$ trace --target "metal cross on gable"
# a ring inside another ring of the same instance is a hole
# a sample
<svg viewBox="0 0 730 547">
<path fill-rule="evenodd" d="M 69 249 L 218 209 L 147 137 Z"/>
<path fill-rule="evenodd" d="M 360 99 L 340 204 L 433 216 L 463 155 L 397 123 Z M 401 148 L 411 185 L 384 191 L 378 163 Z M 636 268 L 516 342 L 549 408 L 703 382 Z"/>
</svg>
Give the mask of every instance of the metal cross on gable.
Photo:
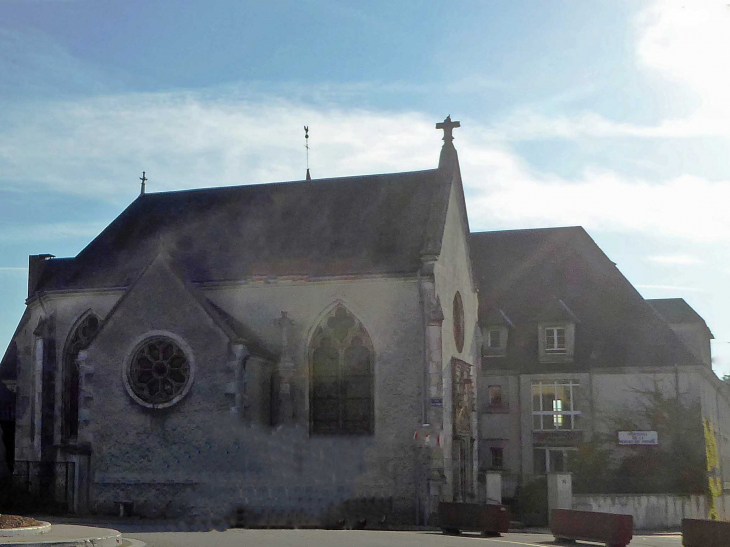
<svg viewBox="0 0 730 547">
<path fill-rule="evenodd" d="M 444 129 L 444 135 L 443 140 L 447 143 L 451 143 L 454 139 L 452 133 L 453 129 L 460 127 L 460 121 L 452 121 L 449 114 L 444 121 L 436 124 L 436 129 Z"/>
<path fill-rule="evenodd" d="M 144 195 L 145 193 L 145 184 L 148 179 L 146 178 L 145 171 L 143 171 L 143 175 L 144 176 L 140 177 L 141 183 L 141 190 L 140 195 Z"/>
</svg>

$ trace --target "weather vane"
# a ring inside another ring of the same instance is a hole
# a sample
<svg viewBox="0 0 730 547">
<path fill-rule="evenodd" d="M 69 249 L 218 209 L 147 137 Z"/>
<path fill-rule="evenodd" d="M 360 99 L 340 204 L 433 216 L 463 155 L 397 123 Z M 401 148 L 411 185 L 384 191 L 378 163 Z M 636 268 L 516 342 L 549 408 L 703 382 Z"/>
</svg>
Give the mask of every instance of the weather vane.
<svg viewBox="0 0 730 547">
<path fill-rule="evenodd" d="M 306 180 L 311 182 L 311 178 L 309 168 L 309 146 L 308 141 L 309 137 L 308 132 L 308 126 L 304 126 L 305 136 L 306 161 Z"/>
</svg>

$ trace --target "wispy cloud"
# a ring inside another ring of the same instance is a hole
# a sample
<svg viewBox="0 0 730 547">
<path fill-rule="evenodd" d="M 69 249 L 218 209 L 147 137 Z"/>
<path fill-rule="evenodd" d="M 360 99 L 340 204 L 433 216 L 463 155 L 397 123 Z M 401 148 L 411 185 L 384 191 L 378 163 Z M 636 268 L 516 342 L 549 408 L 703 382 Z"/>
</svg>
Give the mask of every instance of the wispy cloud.
<svg viewBox="0 0 730 547">
<path fill-rule="evenodd" d="M 27 272 L 28 267 L 0 267 L 0 272 L 24 273 Z"/>
<path fill-rule="evenodd" d="M 702 264 L 705 262 L 697 257 L 681 254 L 676 254 L 674 255 L 656 255 L 647 257 L 646 260 L 654 263 L 670 265 L 695 265 Z"/>
<path fill-rule="evenodd" d="M 613 121 L 601 115 L 588 111 L 578 113 L 548 116 L 530 108 L 519 108 L 494 123 L 492 130 L 494 138 L 513 141 L 555 138 L 574 140 L 587 137 L 602 138 L 628 137 L 643 138 L 685 138 L 707 136 L 730 137 L 730 115 L 724 115 L 718 112 L 710 113 L 700 112 L 690 117 L 664 120 L 655 125 L 642 125 Z"/>
<path fill-rule="evenodd" d="M 695 287 L 679 286 L 671 285 L 646 285 L 638 284 L 634 286 L 638 289 L 656 290 L 663 291 L 668 291 L 681 293 L 684 292 L 707 292 L 706 289 L 699 288 Z"/>
<path fill-rule="evenodd" d="M 100 222 L 93 222 L 79 223 L 67 222 L 65 223 L 56 223 L 25 225 L 19 225 L 0 228 L 0 241 L 24 241 L 29 240 L 42 241 L 81 237 L 92 237 L 96 235 L 104 228 L 104 224 Z"/>
<path fill-rule="evenodd" d="M 12 120 L 0 130 L 0 169 L 7 185 L 18 190 L 45 188 L 103 198 L 129 200 L 137 194 L 139 172 L 147 170 L 149 191 L 281 181 L 302 179 L 304 173 L 303 124 L 309 125 L 312 175 L 317 178 L 432 168 L 437 164 L 439 140 L 432 117 L 420 112 L 393 113 L 371 110 L 306 105 L 275 98 L 260 102 L 224 94 L 165 93 L 110 96 L 81 101 L 62 101 L 1 115 Z M 507 144 L 494 140 L 491 128 L 463 119 L 465 129 L 456 135 L 473 228 L 484 229 L 580 224 L 587 228 L 621 232 L 639 232 L 699 241 L 727 241 L 730 237 L 730 219 L 725 204 L 730 203 L 730 181 L 713 181 L 685 174 L 661 181 L 636 178 L 593 166 L 574 177 L 560 177 L 530 168 Z M 24 230 L 0 238 L 95 234 L 101 226 L 68 224 L 50 228 L 34 227 L 31 236 Z"/>
</svg>

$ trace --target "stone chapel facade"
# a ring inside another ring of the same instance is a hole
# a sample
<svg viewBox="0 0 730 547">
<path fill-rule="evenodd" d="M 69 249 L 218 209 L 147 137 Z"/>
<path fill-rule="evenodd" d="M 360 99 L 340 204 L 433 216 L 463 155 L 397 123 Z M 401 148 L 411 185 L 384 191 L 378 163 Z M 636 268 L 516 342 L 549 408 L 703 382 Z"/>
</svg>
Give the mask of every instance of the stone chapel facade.
<svg viewBox="0 0 730 547">
<path fill-rule="evenodd" d="M 451 131 L 458 123 L 447 118 L 438 169 L 417 172 L 146 194 L 142 194 L 76 257 L 30 256 L 27 306 L 2 366 L 17 368 L 16 471 L 37 462 L 73 462 L 73 507 L 80 512 L 113 512 L 120 501 L 133 501 L 136 513 L 153 516 L 188 514 L 227 515 L 236 510 L 287 512 L 314 523 L 340 502 L 375 498 L 391 500 L 393 513 L 404 521 L 423 521 L 441 500 L 475 500 L 479 453 L 476 391 L 481 355 L 477 294 L 468 248 L 469 228 L 460 171 Z"/>
</svg>

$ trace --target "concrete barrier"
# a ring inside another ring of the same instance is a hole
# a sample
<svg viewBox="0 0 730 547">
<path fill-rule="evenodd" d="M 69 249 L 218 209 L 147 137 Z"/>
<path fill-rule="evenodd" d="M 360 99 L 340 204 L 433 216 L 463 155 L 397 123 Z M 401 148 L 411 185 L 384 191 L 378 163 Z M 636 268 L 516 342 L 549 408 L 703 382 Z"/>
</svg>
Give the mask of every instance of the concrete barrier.
<svg viewBox="0 0 730 547">
<path fill-rule="evenodd" d="M 625 515 L 561 509 L 553 509 L 550 513 L 550 529 L 557 541 L 564 540 L 580 540 L 604 543 L 609 547 L 625 547 L 630 543 L 633 536 L 633 518 L 629 515 Z"/>
</svg>

